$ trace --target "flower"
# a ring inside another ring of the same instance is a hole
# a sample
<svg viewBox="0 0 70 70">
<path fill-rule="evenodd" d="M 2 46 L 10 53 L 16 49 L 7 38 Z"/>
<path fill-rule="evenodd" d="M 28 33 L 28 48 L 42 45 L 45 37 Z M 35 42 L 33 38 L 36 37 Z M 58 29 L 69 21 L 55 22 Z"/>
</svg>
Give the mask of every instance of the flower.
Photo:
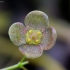
<svg viewBox="0 0 70 70">
<path fill-rule="evenodd" d="M 9 31 L 9 35 L 12 42 L 17 46 L 19 46 L 20 53 L 21 51 L 22 53 L 23 54 L 28 58 L 36 58 L 42 55 L 43 51 L 43 50 L 47 50 L 53 47 L 54 44 L 56 40 L 57 35 L 56 31 L 53 27 L 49 27 L 49 24 L 48 17 L 44 12 L 38 11 L 33 11 L 29 13 L 25 18 L 25 25 L 21 24 L 23 23 L 17 22 L 15 23 L 10 26 Z"/>
</svg>

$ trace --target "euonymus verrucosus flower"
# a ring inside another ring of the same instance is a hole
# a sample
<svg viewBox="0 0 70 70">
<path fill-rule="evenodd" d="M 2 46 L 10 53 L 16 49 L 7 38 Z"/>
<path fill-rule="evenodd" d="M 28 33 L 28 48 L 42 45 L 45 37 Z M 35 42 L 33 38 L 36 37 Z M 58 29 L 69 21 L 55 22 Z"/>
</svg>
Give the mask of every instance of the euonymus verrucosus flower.
<svg viewBox="0 0 70 70">
<path fill-rule="evenodd" d="M 17 46 L 19 46 L 20 53 L 21 51 L 23 55 L 24 54 L 27 58 L 36 58 L 42 55 L 43 51 L 43 50 L 47 50 L 53 47 L 54 44 L 56 40 L 57 35 L 56 31 L 53 27 L 49 27 L 49 24 L 48 17 L 44 12 L 38 11 L 33 11 L 31 12 L 26 16 L 24 21 L 25 25 L 19 22 L 17 22 L 11 25 L 9 29 L 9 35 L 12 42 Z"/>
</svg>

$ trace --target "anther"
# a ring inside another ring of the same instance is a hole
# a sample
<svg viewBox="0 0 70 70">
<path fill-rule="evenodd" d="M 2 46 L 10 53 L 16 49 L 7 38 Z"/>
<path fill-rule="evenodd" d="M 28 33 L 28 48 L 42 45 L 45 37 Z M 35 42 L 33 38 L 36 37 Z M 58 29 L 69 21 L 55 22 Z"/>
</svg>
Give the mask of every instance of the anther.
<svg viewBox="0 0 70 70">
<path fill-rule="evenodd" d="M 36 43 L 40 42 L 38 41 L 40 40 L 36 40 Z"/>
<path fill-rule="evenodd" d="M 37 34 L 40 35 L 41 33 L 39 30 Z"/>
<path fill-rule="evenodd" d="M 28 43 L 29 42 L 32 40 L 28 39 Z"/>
<path fill-rule="evenodd" d="M 32 33 L 32 30 L 29 30 L 29 33 Z"/>
</svg>

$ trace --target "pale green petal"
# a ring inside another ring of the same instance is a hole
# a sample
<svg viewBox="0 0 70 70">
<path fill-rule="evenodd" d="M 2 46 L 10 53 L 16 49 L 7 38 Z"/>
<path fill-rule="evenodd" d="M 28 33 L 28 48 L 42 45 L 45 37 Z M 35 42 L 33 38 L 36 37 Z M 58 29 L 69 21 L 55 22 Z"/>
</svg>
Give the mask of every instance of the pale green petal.
<svg viewBox="0 0 70 70">
<path fill-rule="evenodd" d="M 19 22 L 15 22 L 17 23 L 12 24 L 9 29 L 9 36 L 12 42 L 17 46 L 19 46 L 23 43 L 25 43 L 25 36 L 26 30 L 23 24 Z"/>
<path fill-rule="evenodd" d="M 43 48 L 39 45 L 31 45 L 25 44 L 24 46 L 24 44 L 19 47 L 20 52 L 28 58 L 33 58 L 31 59 L 36 58 L 41 56 L 43 52 Z"/>
<path fill-rule="evenodd" d="M 47 28 L 48 24 L 49 24 L 48 17 L 44 12 L 38 11 L 33 11 L 29 13 L 28 13 L 26 17 L 25 18 L 25 25 L 28 26 L 29 26 L 33 29 L 43 30 L 43 29 Z"/>
<path fill-rule="evenodd" d="M 54 45 L 56 40 L 57 36 L 56 30 L 52 27 L 50 27 L 48 28 L 44 31 L 43 32 L 42 46 L 44 49 L 45 50 L 51 49 Z"/>
</svg>

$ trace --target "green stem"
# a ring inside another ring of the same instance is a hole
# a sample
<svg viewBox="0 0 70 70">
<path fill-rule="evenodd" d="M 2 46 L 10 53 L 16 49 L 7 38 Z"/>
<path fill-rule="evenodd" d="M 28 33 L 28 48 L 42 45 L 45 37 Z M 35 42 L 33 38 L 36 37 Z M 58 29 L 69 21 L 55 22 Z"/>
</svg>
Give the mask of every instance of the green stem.
<svg viewBox="0 0 70 70">
<path fill-rule="evenodd" d="M 17 64 L 16 64 L 12 66 L 1 69 L 2 70 L 11 70 L 15 69 L 19 67 L 19 63 Z M 25 65 L 29 63 L 30 62 L 26 61 L 22 63 L 21 62 L 21 66 Z"/>
<path fill-rule="evenodd" d="M 27 57 L 24 56 L 20 61 L 21 64 L 25 59 Z"/>
<path fill-rule="evenodd" d="M 0 70 L 12 70 L 17 68 L 21 68 L 25 70 L 28 70 L 22 65 L 25 65 L 29 63 L 28 61 L 22 62 L 25 60 L 25 56 L 24 56 L 19 63 L 12 66 L 1 69 Z"/>
<path fill-rule="evenodd" d="M 22 69 L 24 70 L 28 70 L 23 66 Z"/>
<path fill-rule="evenodd" d="M 20 67 L 19 64 L 20 63 L 16 64 L 12 66 L 1 69 L 2 70 L 12 70 Z M 30 62 L 26 61 L 22 63 L 21 62 L 21 66 L 25 65 L 29 63 Z"/>
</svg>

